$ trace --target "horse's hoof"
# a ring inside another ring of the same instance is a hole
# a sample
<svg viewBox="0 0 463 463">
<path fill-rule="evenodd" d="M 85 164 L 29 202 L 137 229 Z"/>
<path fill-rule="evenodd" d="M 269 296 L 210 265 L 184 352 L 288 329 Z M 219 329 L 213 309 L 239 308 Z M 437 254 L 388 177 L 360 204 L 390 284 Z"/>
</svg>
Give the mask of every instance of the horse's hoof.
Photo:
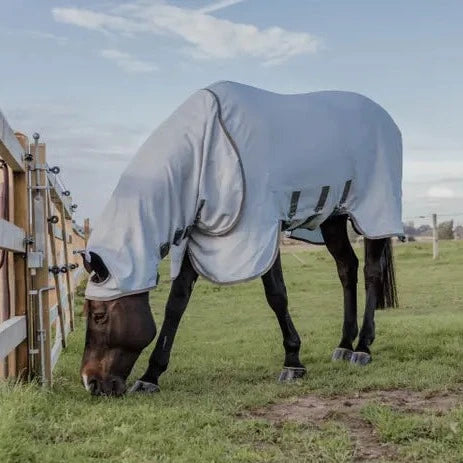
<svg viewBox="0 0 463 463">
<path fill-rule="evenodd" d="M 333 352 L 332 357 L 332 361 L 341 361 L 339 360 L 347 361 L 351 361 L 352 355 L 353 355 L 353 351 L 349 349 L 337 347 Z"/>
<path fill-rule="evenodd" d="M 350 361 L 351 364 L 353 364 L 361 366 L 365 366 L 370 363 L 372 359 L 371 355 L 365 352 L 353 352 Z"/>
<path fill-rule="evenodd" d="M 147 394 L 160 392 L 160 387 L 156 384 L 140 380 L 137 380 L 130 390 L 129 389 L 129 394 L 136 393 L 147 393 Z"/>
<path fill-rule="evenodd" d="M 307 370 L 303 367 L 284 367 L 281 373 L 280 374 L 278 381 L 281 383 L 287 382 L 291 382 L 301 378 L 305 376 Z"/>
</svg>

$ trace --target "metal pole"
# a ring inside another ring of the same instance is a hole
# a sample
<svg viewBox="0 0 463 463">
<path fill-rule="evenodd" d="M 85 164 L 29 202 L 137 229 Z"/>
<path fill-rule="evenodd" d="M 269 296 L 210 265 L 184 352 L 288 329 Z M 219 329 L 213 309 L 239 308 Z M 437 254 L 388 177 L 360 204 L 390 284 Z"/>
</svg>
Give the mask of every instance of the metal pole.
<svg viewBox="0 0 463 463">
<path fill-rule="evenodd" d="M 34 144 L 34 167 L 36 174 L 36 182 L 37 186 L 40 185 L 40 171 L 38 168 L 38 162 L 39 164 L 38 157 L 38 145 L 40 136 L 37 132 L 33 134 Z M 41 192 L 37 192 L 38 195 Z"/>
<path fill-rule="evenodd" d="M 432 216 L 433 237 L 433 259 L 437 259 L 439 254 L 438 243 L 438 235 L 437 218 L 437 214 L 433 213 Z"/>
<path fill-rule="evenodd" d="M 37 294 L 38 302 L 38 316 L 39 326 L 37 331 L 39 336 L 40 348 L 40 358 L 41 382 L 43 386 L 46 382 L 45 375 L 46 377 L 45 368 L 45 342 L 46 330 L 44 330 L 43 315 L 43 311 L 42 296 L 43 292 L 55 289 L 56 288 L 52 286 L 40 288 L 37 292 L 31 290 L 31 294 Z"/>
</svg>

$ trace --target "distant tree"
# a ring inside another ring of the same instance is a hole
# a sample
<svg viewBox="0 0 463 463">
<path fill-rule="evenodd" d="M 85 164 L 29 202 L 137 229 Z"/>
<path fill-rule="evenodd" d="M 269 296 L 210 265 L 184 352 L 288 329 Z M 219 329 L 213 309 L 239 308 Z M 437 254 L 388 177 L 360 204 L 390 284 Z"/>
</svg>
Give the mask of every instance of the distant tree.
<svg viewBox="0 0 463 463">
<path fill-rule="evenodd" d="M 451 221 L 446 221 L 439 224 L 438 227 L 438 238 L 444 240 L 449 240 L 454 239 L 453 222 L 454 224 L 453 220 L 449 220 Z"/>
<path fill-rule="evenodd" d="M 455 238 L 459 240 L 463 240 L 463 225 L 457 225 L 454 230 L 454 234 Z"/>
<path fill-rule="evenodd" d="M 417 228 L 417 234 L 420 236 L 428 236 L 432 235 L 432 227 L 429 225 L 422 225 Z"/>
<path fill-rule="evenodd" d="M 408 223 L 404 223 L 404 234 L 407 236 L 413 236 L 417 235 L 417 231 L 415 227 L 413 222 L 406 222 Z"/>
</svg>

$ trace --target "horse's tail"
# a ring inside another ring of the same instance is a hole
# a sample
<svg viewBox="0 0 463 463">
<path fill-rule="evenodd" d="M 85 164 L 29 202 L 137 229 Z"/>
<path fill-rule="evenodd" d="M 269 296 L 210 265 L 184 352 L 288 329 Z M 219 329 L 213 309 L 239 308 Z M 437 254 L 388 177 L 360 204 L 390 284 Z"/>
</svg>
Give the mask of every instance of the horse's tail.
<svg viewBox="0 0 463 463">
<path fill-rule="evenodd" d="M 376 291 L 377 300 L 376 309 L 382 309 L 390 307 L 398 307 L 398 297 L 397 293 L 395 272 L 394 265 L 392 239 L 388 238 L 383 240 L 385 241 L 384 246 L 380 260 L 380 279 Z M 367 239 L 365 239 L 365 246 L 368 246 Z"/>
</svg>

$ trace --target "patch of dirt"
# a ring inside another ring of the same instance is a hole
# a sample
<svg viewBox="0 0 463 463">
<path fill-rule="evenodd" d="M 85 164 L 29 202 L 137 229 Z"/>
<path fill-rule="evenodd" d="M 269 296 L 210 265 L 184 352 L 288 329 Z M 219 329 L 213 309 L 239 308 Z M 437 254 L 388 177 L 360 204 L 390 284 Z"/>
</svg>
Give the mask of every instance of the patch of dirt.
<svg viewBox="0 0 463 463">
<path fill-rule="evenodd" d="M 339 395 L 326 398 L 315 395 L 310 395 L 302 397 L 293 401 L 274 405 L 270 407 L 254 410 L 252 414 L 255 417 L 263 418 L 277 424 L 287 421 L 294 421 L 318 426 L 328 421 L 338 422 L 347 427 L 354 445 L 354 462 L 377 461 L 381 459 L 394 460 L 398 458 L 397 447 L 393 444 L 381 442 L 373 426 L 361 417 L 361 409 L 368 404 L 374 403 L 388 406 L 397 411 L 412 413 L 421 413 L 428 411 L 442 414 L 458 406 L 463 405 L 463 388 L 461 391 L 447 392 L 418 392 L 406 390 L 396 390 L 363 392 L 353 395 Z"/>
</svg>

